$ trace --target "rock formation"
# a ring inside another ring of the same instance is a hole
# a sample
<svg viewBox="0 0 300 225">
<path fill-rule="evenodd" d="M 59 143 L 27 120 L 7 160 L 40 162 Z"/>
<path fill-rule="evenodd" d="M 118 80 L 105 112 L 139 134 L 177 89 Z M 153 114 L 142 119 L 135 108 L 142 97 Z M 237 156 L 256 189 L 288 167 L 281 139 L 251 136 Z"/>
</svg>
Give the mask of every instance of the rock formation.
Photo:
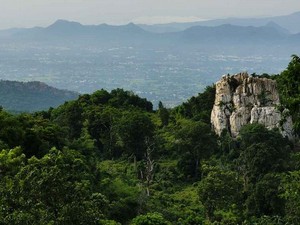
<svg viewBox="0 0 300 225">
<path fill-rule="evenodd" d="M 211 122 L 214 129 L 219 136 L 225 128 L 230 133 L 232 137 L 236 137 L 243 126 L 249 123 L 258 123 L 262 124 L 269 129 L 277 128 L 281 131 L 282 135 L 292 139 L 293 137 L 292 120 L 287 109 L 281 111 L 279 110 L 280 102 L 276 81 L 270 79 L 254 77 L 250 76 L 246 73 L 242 73 L 232 76 L 224 75 L 221 80 L 216 83 L 216 94 L 214 106 L 211 115 Z"/>
</svg>

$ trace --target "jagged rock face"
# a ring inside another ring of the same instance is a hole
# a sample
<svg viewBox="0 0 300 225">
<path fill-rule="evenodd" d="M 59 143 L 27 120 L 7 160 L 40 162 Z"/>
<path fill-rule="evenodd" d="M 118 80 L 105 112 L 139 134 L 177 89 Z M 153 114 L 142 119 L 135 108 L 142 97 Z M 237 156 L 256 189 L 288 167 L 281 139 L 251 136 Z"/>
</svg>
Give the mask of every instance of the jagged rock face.
<svg viewBox="0 0 300 225">
<path fill-rule="evenodd" d="M 267 129 L 279 128 L 283 136 L 287 136 L 291 140 L 293 137 L 292 121 L 287 109 L 282 112 L 278 110 L 280 103 L 279 94 L 278 94 L 276 81 L 265 78 L 251 77 L 246 72 L 231 76 L 223 76 L 221 80 L 216 83 L 216 96 L 214 106 L 211 115 L 211 122 L 214 129 L 217 134 L 220 135 L 224 129 L 230 132 L 233 137 L 236 137 L 243 126 L 249 123 L 258 123 L 263 124 Z"/>
</svg>

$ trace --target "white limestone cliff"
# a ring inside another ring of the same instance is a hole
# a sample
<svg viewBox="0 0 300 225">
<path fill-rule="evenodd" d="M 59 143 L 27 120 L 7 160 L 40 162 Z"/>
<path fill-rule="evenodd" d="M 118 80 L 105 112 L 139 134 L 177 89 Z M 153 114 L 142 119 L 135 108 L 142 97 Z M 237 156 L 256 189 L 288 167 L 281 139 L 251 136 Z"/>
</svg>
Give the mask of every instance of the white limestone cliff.
<svg viewBox="0 0 300 225">
<path fill-rule="evenodd" d="M 282 112 L 279 110 L 280 102 L 276 81 L 269 79 L 249 76 L 246 72 L 231 76 L 227 75 L 223 76 L 221 80 L 216 83 L 216 94 L 214 106 L 211 115 L 211 122 L 214 129 L 217 134 L 220 135 L 224 129 L 230 132 L 233 137 L 236 137 L 243 126 L 249 123 L 258 123 L 263 124 L 267 129 L 279 128 L 283 136 L 293 139 L 293 126 L 291 117 L 290 117 L 287 108 Z"/>
</svg>

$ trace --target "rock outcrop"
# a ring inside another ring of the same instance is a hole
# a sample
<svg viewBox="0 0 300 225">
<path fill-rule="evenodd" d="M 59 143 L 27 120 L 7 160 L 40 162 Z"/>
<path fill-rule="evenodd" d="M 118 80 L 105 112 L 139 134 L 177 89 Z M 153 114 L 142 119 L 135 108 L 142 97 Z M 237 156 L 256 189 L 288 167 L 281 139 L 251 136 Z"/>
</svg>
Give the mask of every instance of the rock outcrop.
<svg viewBox="0 0 300 225">
<path fill-rule="evenodd" d="M 217 134 L 220 135 L 224 129 L 231 133 L 231 137 L 236 137 L 243 126 L 249 123 L 258 123 L 263 124 L 267 129 L 279 128 L 283 136 L 293 139 L 292 119 L 289 115 L 289 113 L 286 109 L 282 111 L 279 110 L 280 102 L 276 81 L 269 79 L 249 76 L 247 73 L 242 73 L 232 76 L 224 75 L 221 80 L 216 83 L 216 94 L 214 106 L 211 115 L 211 122 L 214 129 Z"/>
</svg>

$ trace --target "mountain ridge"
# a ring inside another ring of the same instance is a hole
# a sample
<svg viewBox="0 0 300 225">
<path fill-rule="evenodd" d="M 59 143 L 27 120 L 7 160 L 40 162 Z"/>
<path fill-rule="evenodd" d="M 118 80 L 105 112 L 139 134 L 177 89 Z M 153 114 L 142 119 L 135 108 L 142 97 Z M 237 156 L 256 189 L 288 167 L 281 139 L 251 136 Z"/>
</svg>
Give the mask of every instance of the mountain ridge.
<svg viewBox="0 0 300 225">
<path fill-rule="evenodd" d="M 269 26 L 253 27 L 255 26 L 240 26 L 229 24 L 225 24 L 218 26 L 214 27 L 204 26 L 194 26 L 182 32 L 190 36 L 197 35 L 201 38 L 210 38 L 214 37 L 218 40 L 223 39 L 228 39 L 239 41 L 250 39 L 254 39 L 254 41 L 261 40 L 265 39 L 267 42 L 272 39 L 286 38 L 288 35 L 284 33 L 276 28 Z M 222 36 L 222 38 L 218 37 Z"/>
<path fill-rule="evenodd" d="M 11 111 L 24 112 L 30 112 L 34 111 L 45 110 L 51 107 L 56 107 L 62 104 L 66 101 L 72 100 L 77 98 L 80 94 L 75 92 L 66 90 L 58 89 L 54 87 L 50 86 L 45 83 L 38 81 L 33 81 L 25 82 L 4 80 L 0 80 L 0 105 L 5 109 Z"/>
<path fill-rule="evenodd" d="M 131 23 L 119 26 L 103 24 L 97 25 L 83 25 L 77 22 L 62 20 L 58 20 L 47 27 L 42 28 L 38 27 L 8 31 L 9 30 L 0 31 L 0 38 L 20 41 L 49 41 L 53 40 L 57 41 L 66 39 L 69 43 L 70 40 L 85 41 L 87 37 L 92 42 L 98 42 L 107 43 L 111 42 L 120 43 L 124 42 L 133 44 L 137 43 L 141 44 L 146 43 L 154 43 L 159 44 L 169 42 L 176 45 L 181 44 L 186 39 L 190 40 L 196 37 L 199 42 L 203 39 L 207 41 L 211 38 L 214 44 L 218 42 L 226 41 L 230 40 L 230 43 L 237 41 L 247 42 L 248 38 L 251 41 L 263 41 L 267 43 L 271 40 L 282 40 L 294 34 L 289 34 L 288 30 L 284 29 L 274 22 L 270 22 L 265 25 L 257 27 L 255 26 L 244 26 L 229 24 L 222 24 L 214 27 L 201 25 L 193 26 L 182 31 L 160 34 L 147 31 L 135 24 Z"/>
<path fill-rule="evenodd" d="M 221 19 L 214 19 L 202 21 L 189 22 L 183 23 L 176 23 L 156 24 L 150 25 L 142 24 L 138 24 L 139 26 L 148 31 L 159 33 L 181 31 L 193 26 L 201 25 L 206 26 L 216 26 L 224 24 L 228 24 L 244 26 L 262 26 L 270 22 L 273 22 L 277 24 L 292 33 L 300 33 L 300 28 L 298 25 L 300 22 L 300 11 L 286 15 L 269 17 L 255 18 L 238 18 L 232 17 Z"/>
</svg>

